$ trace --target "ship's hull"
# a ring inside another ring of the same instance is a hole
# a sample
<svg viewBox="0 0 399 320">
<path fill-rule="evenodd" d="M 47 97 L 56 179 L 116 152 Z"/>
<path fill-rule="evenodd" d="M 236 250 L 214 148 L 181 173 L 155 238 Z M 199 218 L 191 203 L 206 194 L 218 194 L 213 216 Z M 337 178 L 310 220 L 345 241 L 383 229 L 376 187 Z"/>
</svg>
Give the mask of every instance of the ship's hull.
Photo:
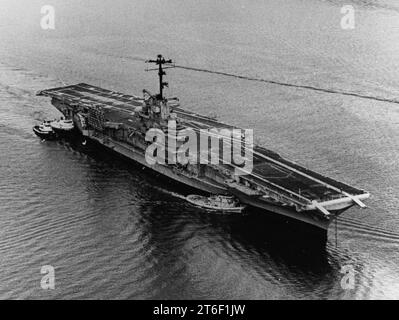
<svg viewBox="0 0 399 320">
<path fill-rule="evenodd" d="M 270 213 L 274 213 L 288 218 L 293 219 L 299 222 L 307 224 L 327 232 L 329 226 L 333 219 L 330 219 L 326 217 L 321 215 L 317 210 L 313 210 L 298 212 L 291 207 L 286 206 L 282 206 L 269 203 L 259 198 L 246 195 L 243 193 L 236 190 L 231 190 L 231 193 L 238 197 L 241 202 L 246 204 L 252 207 L 261 209 Z M 342 212 L 333 212 L 334 215 Z"/>
<path fill-rule="evenodd" d="M 90 136 L 85 135 L 84 138 L 92 143 L 98 144 L 114 152 L 138 163 L 168 178 L 180 183 L 203 192 L 214 194 L 228 194 L 228 190 L 224 186 L 214 182 L 208 181 L 184 174 L 175 172 L 172 168 L 158 164 L 150 165 L 147 162 L 143 153 L 131 146 L 121 142 L 116 141 L 108 137 Z"/>
<path fill-rule="evenodd" d="M 231 190 L 221 185 L 209 182 L 202 181 L 193 177 L 180 174 L 176 174 L 173 170 L 166 166 L 158 165 L 149 165 L 146 161 L 144 156 L 140 151 L 136 150 L 131 146 L 114 140 L 108 137 L 92 136 L 86 134 L 82 134 L 83 140 L 91 145 L 107 149 L 107 150 L 152 170 L 154 173 L 159 174 L 180 184 L 189 187 L 193 190 L 197 190 L 209 194 L 232 194 Z M 294 224 L 301 224 L 304 231 L 309 232 L 313 232 L 316 234 L 322 234 L 326 235 L 331 220 L 320 216 L 317 210 L 300 213 L 290 208 L 286 208 L 282 206 L 272 205 L 245 195 L 242 193 L 235 192 L 234 195 L 243 203 L 253 208 L 262 210 L 272 214 L 277 214 L 284 218 L 288 218 Z"/>
<path fill-rule="evenodd" d="M 76 129 L 71 129 L 65 130 L 67 129 L 62 129 L 54 127 L 52 127 L 53 131 L 55 132 L 58 137 L 68 139 L 72 139 L 76 137 L 80 134 L 79 133 Z"/>
</svg>

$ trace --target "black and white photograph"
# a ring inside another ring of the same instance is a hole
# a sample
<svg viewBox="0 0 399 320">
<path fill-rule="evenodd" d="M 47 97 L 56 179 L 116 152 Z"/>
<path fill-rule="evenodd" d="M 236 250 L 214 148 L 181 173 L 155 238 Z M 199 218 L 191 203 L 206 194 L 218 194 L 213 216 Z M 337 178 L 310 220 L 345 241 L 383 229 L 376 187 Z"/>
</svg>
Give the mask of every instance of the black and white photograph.
<svg viewBox="0 0 399 320">
<path fill-rule="evenodd" d="M 224 316 L 234 319 L 249 316 L 251 301 L 290 300 L 399 300 L 399 0 L 0 0 L 0 300 L 114 300 L 153 301 L 145 312 L 147 318 L 180 318 Z"/>
</svg>

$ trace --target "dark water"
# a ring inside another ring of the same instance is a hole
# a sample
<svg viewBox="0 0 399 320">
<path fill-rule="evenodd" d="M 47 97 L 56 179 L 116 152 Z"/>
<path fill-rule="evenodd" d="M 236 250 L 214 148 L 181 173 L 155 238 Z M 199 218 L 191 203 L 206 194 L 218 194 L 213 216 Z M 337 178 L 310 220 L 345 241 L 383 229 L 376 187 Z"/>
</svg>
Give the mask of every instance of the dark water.
<svg viewBox="0 0 399 320">
<path fill-rule="evenodd" d="M 30 129 L 40 119 L 59 116 L 47 99 L 35 97 L 36 90 L 76 82 L 85 82 L 139 95 L 143 88 L 155 89 L 155 74 L 145 73 L 143 60 L 161 53 L 186 66 L 366 95 L 388 100 L 399 99 L 399 6 L 396 0 L 341 1 L 337 0 L 213 1 L 108 1 L 50 1 L 56 10 L 56 30 L 46 31 L 40 29 L 40 9 L 47 1 L 5 1 L 0 2 L 0 278 L 0 298 L 127 298 L 136 299 L 157 298 L 342 299 L 399 298 L 399 104 L 226 77 L 220 75 L 177 69 L 168 71 L 169 94 L 179 96 L 184 107 L 203 114 L 217 113 L 221 120 L 255 130 L 259 143 L 324 174 L 366 189 L 372 194 L 367 210 L 349 209 L 338 222 L 338 248 L 332 227 L 325 248 L 316 250 L 276 222 L 260 215 L 232 216 L 206 214 L 182 201 L 179 191 L 128 163 L 94 153 L 81 152 L 61 142 L 41 142 Z M 355 6 L 356 27 L 353 31 L 340 29 L 341 7 L 344 3 Z M 45 292 L 40 286 L 42 265 L 54 265 L 56 274 L 55 290 Z M 355 289 L 342 290 L 340 269 L 349 264 L 355 269 Z"/>
</svg>

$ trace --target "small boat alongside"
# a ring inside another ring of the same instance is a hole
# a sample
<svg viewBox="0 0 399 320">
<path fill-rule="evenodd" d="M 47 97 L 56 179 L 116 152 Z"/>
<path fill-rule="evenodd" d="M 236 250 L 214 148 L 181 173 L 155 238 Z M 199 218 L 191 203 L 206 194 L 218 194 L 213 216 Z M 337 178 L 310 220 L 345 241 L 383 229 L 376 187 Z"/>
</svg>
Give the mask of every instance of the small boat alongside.
<svg viewBox="0 0 399 320">
<path fill-rule="evenodd" d="M 64 138 L 72 137 L 75 133 L 75 129 L 73 121 L 70 119 L 59 119 L 61 120 L 52 121 L 51 123 L 51 127 L 56 134 L 60 137 L 66 137 Z"/>
<path fill-rule="evenodd" d="M 34 133 L 39 137 L 42 139 L 49 140 L 53 140 L 57 138 L 57 135 L 52 128 L 50 120 L 45 120 L 42 124 L 34 126 L 33 129 Z"/>
<path fill-rule="evenodd" d="M 203 196 L 199 195 L 190 195 L 186 197 L 187 201 L 196 206 L 209 210 L 213 211 L 232 212 L 240 213 L 247 207 L 241 205 L 237 199 L 233 196 L 216 195 L 208 197 Z"/>
<path fill-rule="evenodd" d="M 50 140 L 54 140 L 58 138 L 72 138 L 77 132 L 74 125 L 73 121 L 70 119 L 65 119 L 61 118 L 60 120 L 44 120 L 42 124 L 34 126 L 33 130 L 36 135 L 43 139 Z"/>
</svg>

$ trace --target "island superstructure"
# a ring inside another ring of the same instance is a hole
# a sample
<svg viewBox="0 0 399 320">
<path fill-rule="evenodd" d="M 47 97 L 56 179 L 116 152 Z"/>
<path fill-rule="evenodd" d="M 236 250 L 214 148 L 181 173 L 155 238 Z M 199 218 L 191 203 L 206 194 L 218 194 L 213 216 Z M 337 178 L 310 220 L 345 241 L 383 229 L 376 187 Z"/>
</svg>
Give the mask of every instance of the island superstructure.
<svg viewBox="0 0 399 320">
<path fill-rule="evenodd" d="M 153 94 L 143 89 L 143 96 L 128 95 L 83 83 L 39 91 L 38 95 L 50 97 L 53 105 L 68 119 L 72 119 L 80 135 L 86 140 L 99 144 L 143 165 L 168 178 L 206 193 L 234 195 L 244 204 L 305 223 L 325 232 L 330 224 L 343 212 L 354 205 L 366 207 L 362 201 L 368 197 L 370 193 L 316 173 L 282 157 L 277 153 L 260 146 L 251 146 L 251 154 L 253 158 L 253 169 L 245 174 L 237 174 L 237 166 L 222 162 L 218 165 L 198 163 L 188 163 L 183 165 L 178 163 L 157 163 L 151 164 L 146 160 L 145 153 L 151 142 L 145 139 L 148 130 L 155 128 L 168 135 L 168 124 L 172 119 L 176 124 L 176 131 L 191 129 L 197 131 L 211 129 L 240 129 L 209 117 L 182 109 L 177 99 L 168 99 L 163 96 L 163 90 L 167 83 L 163 81 L 164 65 L 170 65 L 173 61 L 165 60 L 160 54 L 156 60 L 147 61 L 156 64 L 159 77 L 159 94 Z M 179 145 L 185 141 L 177 141 Z"/>
</svg>

